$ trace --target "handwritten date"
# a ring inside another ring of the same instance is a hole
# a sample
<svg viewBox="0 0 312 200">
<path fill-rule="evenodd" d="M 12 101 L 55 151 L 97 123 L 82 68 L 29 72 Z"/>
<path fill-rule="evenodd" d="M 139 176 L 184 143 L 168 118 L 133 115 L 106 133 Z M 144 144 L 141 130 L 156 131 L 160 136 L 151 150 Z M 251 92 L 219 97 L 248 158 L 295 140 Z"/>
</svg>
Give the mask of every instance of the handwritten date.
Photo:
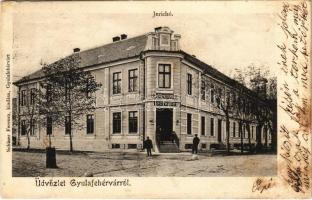
<svg viewBox="0 0 312 200">
<path fill-rule="evenodd" d="M 268 179 L 258 178 L 254 183 L 252 188 L 252 192 L 260 191 L 258 192 L 262 193 L 265 190 L 267 190 L 275 185 L 275 183 L 274 183 L 272 178 Z"/>
</svg>

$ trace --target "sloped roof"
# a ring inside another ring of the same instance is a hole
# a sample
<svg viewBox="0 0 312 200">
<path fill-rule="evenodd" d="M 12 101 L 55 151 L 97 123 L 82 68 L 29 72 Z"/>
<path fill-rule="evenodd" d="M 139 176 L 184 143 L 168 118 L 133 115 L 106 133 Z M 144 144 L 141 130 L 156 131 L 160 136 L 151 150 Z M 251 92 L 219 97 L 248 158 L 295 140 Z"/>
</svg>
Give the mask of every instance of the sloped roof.
<svg viewBox="0 0 312 200">
<path fill-rule="evenodd" d="M 161 50 L 146 50 L 146 46 L 148 34 L 144 34 L 136 37 L 123 40 L 107 44 L 102 46 L 79 52 L 81 60 L 81 67 L 86 67 L 114 61 L 122 59 L 134 57 L 139 56 L 142 52 L 155 51 L 163 51 Z M 239 88 L 243 88 L 248 94 L 256 95 L 254 92 L 244 86 L 240 83 L 233 79 L 225 75 L 210 65 L 205 63 L 193 56 L 181 50 L 174 52 L 182 53 L 185 59 L 194 64 L 198 67 L 202 69 L 205 73 L 217 78 L 221 81 L 228 84 Z M 18 84 L 23 82 L 40 78 L 44 76 L 43 70 L 41 69 L 13 83 Z"/>
<path fill-rule="evenodd" d="M 145 50 L 147 39 L 147 34 L 141 35 L 136 37 L 118 41 L 111 43 L 95 48 L 79 52 L 81 60 L 81 67 L 86 67 L 99 64 L 132 57 L 139 56 L 141 52 Z M 36 79 L 40 78 L 44 76 L 43 70 L 41 69 L 33 73 L 22 78 L 14 83 L 15 84 L 21 83 L 25 81 Z"/>
<path fill-rule="evenodd" d="M 257 96 L 258 98 L 258 94 L 248 88 L 242 84 L 235 80 L 227 76 L 216 69 L 210 65 L 209 65 L 205 63 L 193 56 L 187 53 L 182 51 L 184 55 L 184 58 L 190 62 L 196 64 L 196 66 L 203 70 L 204 72 L 204 74 L 208 74 L 214 77 L 215 77 L 221 81 L 222 81 L 233 87 L 241 89 L 248 94 L 253 96 Z"/>
</svg>

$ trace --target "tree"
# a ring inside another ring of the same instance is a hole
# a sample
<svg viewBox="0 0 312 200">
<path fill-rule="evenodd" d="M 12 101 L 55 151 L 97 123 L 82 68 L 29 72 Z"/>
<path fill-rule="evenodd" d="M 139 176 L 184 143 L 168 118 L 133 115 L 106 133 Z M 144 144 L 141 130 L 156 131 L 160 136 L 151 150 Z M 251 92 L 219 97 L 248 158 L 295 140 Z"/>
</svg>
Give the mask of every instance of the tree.
<svg viewBox="0 0 312 200">
<path fill-rule="evenodd" d="M 223 112 L 225 116 L 226 122 L 226 139 L 227 153 L 230 153 L 230 116 L 232 116 L 234 111 L 234 108 L 232 103 L 231 98 L 233 98 L 233 94 L 232 91 L 234 90 L 230 90 L 225 88 L 222 90 L 220 87 L 217 91 L 216 96 L 216 101 L 218 106 Z M 224 92 L 224 93 L 222 92 L 223 90 Z"/>
<path fill-rule="evenodd" d="M 72 142 L 73 129 L 81 130 L 84 126 L 80 123 L 83 116 L 89 113 L 93 113 L 95 109 L 95 97 L 94 93 L 102 86 L 98 84 L 90 71 L 85 70 L 80 67 L 80 58 L 79 53 L 75 53 L 69 56 L 49 65 L 45 64 L 43 65 L 44 79 L 41 83 L 41 86 L 46 93 L 41 95 L 41 100 L 40 113 L 43 117 L 50 118 L 54 126 L 59 127 L 65 127 L 65 133 L 68 134 L 70 143 L 70 151 L 73 152 L 73 140 Z"/>
<path fill-rule="evenodd" d="M 19 120 L 20 122 L 20 129 L 22 133 L 26 135 L 27 139 L 27 148 L 29 151 L 30 147 L 30 138 L 35 132 L 35 128 L 38 121 L 38 114 L 37 110 L 38 106 L 38 101 L 36 101 L 38 92 L 38 89 L 33 85 L 27 85 L 23 87 L 23 88 L 20 92 L 20 101 L 19 99 L 20 107 L 20 117 L 23 119 Z"/>
<path fill-rule="evenodd" d="M 256 140 L 257 144 L 256 146 L 259 151 L 262 148 L 261 137 L 262 128 L 267 126 L 270 128 L 272 136 L 272 147 L 276 145 L 276 87 L 276 77 L 271 75 L 267 67 L 263 66 L 256 67 L 256 66 L 252 64 L 246 68 L 241 70 L 235 69 L 234 76 L 233 74 L 234 79 L 238 81 L 245 86 L 253 91 L 262 101 L 254 100 L 251 105 L 252 114 L 255 118 L 257 122 L 256 133 Z M 248 126 L 248 120 L 247 123 L 247 131 L 250 131 Z M 267 138 L 267 131 L 265 131 L 265 138 Z M 250 133 L 247 134 L 250 135 Z"/>
</svg>

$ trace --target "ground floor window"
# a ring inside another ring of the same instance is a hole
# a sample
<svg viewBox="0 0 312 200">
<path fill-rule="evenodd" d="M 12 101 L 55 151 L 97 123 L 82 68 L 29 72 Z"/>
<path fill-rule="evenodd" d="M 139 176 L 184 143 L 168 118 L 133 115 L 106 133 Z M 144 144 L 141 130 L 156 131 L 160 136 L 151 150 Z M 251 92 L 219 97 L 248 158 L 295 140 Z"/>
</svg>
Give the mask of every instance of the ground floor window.
<svg viewBox="0 0 312 200">
<path fill-rule="evenodd" d="M 236 137 L 236 124 L 237 123 L 233 122 L 233 137 Z"/>
<path fill-rule="evenodd" d="M 65 119 L 65 134 L 67 135 L 71 133 L 71 117 L 70 116 L 66 116 Z"/>
<path fill-rule="evenodd" d="M 115 149 L 119 149 L 120 148 L 120 144 L 112 144 L 112 148 Z"/>
<path fill-rule="evenodd" d="M 26 124 L 26 120 L 21 120 L 21 135 L 26 135 L 27 133 Z"/>
<path fill-rule="evenodd" d="M 210 135 L 213 136 L 214 136 L 214 118 L 211 118 L 210 121 Z"/>
<path fill-rule="evenodd" d="M 121 133 L 121 112 L 115 112 L 117 113 L 113 113 L 113 134 L 117 133 Z"/>
<path fill-rule="evenodd" d="M 201 118 L 201 135 L 205 135 L 205 118 L 203 115 Z"/>
<path fill-rule="evenodd" d="M 47 120 L 46 124 L 47 122 L 46 131 L 47 135 L 52 135 L 52 118 L 51 117 L 47 117 Z"/>
<path fill-rule="evenodd" d="M 251 129 L 252 138 L 254 138 L 254 126 L 251 126 L 251 128 L 252 130 Z"/>
<path fill-rule="evenodd" d="M 90 114 L 88 115 L 87 116 L 87 134 L 93 134 L 94 132 L 94 115 Z"/>
<path fill-rule="evenodd" d="M 130 111 L 129 114 L 129 133 L 137 133 L 138 127 L 138 120 L 137 111 Z"/>
<path fill-rule="evenodd" d="M 192 114 L 189 114 L 188 112 L 187 117 L 187 134 L 191 135 L 192 133 Z"/>
<path fill-rule="evenodd" d="M 192 144 L 185 144 L 185 149 L 192 149 Z"/>
<path fill-rule="evenodd" d="M 31 119 L 33 120 L 30 120 L 30 135 L 33 136 L 35 135 L 35 122 L 36 124 L 35 119 Z"/>
<path fill-rule="evenodd" d="M 128 149 L 136 149 L 137 148 L 137 144 L 128 144 Z"/>
<path fill-rule="evenodd" d="M 246 125 L 243 125 L 243 134 L 244 138 L 248 138 L 247 135 L 247 129 Z"/>
</svg>

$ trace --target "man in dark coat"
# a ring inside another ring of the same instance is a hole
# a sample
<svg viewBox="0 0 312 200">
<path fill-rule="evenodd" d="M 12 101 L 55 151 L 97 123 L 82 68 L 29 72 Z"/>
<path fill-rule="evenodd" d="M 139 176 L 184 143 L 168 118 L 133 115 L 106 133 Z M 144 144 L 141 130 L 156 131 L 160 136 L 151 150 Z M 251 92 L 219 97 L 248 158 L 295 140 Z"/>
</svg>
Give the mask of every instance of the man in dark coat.
<svg viewBox="0 0 312 200">
<path fill-rule="evenodd" d="M 198 152 L 198 147 L 200 140 L 197 136 L 197 134 L 195 134 L 195 136 L 193 140 L 192 151 L 193 154 L 197 154 Z"/>
<path fill-rule="evenodd" d="M 147 152 L 147 156 L 152 156 L 151 150 L 153 147 L 152 141 L 147 135 L 147 138 L 144 142 L 144 148 L 146 148 Z"/>
</svg>

